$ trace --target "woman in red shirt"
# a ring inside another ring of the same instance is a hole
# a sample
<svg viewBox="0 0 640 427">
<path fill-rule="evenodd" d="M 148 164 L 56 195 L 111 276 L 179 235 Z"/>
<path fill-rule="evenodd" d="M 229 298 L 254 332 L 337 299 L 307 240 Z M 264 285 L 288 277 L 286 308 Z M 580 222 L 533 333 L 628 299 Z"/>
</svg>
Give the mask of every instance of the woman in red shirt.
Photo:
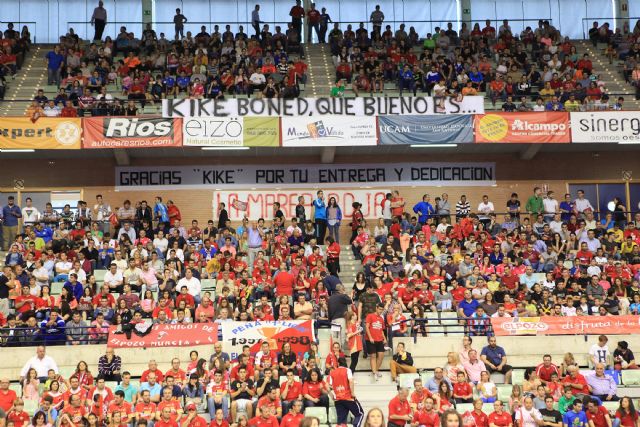
<svg viewBox="0 0 640 427">
<path fill-rule="evenodd" d="M 634 405 L 631 398 L 624 396 L 620 401 L 620 405 L 618 409 L 615 414 L 615 418 L 620 421 L 620 425 L 623 427 L 637 427 L 638 423 L 638 414 L 635 409 Z"/>
<path fill-rule="evenodd" d="M 345 357 L 345 355 L 342 351 L 339 343 L 335 342 L 332 345 L 332 351 L 328 355 L 325 361 L 325 374 L 327 375 L 333 369 L 338 368 L 338 361 L 340 357 Z"/>
<path fill-rule="evenodd" d="M 321 373 L 318 368 L 314 368 L 310 372 L 306 380 L 303 384 L 302 393 L 304 400 L 304 407 L 315 407 L 319 406 L 328 408 L 329 404 L 328 393 L 329 391 L 326 383 L 322 379 Z"/>
<path fill-rule="evenodd" d="M 361 337 L 363 332 L 358 320 L 358 316 L 353 312 L 349 312 L 347 315 L 347 342 L 351 360 L 350 365 L 351 372 L 355 372 L 357 365 L 360 353 L 363 349 L 363 342 Z"/>
</svg>

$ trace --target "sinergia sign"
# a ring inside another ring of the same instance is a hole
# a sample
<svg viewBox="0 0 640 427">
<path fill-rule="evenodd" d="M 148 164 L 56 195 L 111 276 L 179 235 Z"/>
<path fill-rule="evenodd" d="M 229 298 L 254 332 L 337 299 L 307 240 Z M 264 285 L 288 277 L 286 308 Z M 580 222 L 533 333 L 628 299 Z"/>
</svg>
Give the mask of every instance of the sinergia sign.
<svg viewBox="0 0 640 427">
<path fill-rule="evenodd" d="M 496 181 L 495 163 L 391 163 L 385 164 L 279 165 L 152 166 L 116 167 L 116 188 L 120 191 L 134 189 L 198 189 L 203 188 L 236 189 L 272 188 L 276 187 L 299 188 L 320 187 L 398 186 L 432 185 L 445 186 L 487 186 L 494 185 Z"/>
<path fill-rule="evenodd" d="M 484 99 L 479 96 L 468 96 L 459 99 L 448 97 L 443 98 L 423 97 L 370 97 L 348 98 L 301 98 L 291 99 L 275 98 L 271 99 L 263 98 L 255 98 L 247 99 L 243 98 L 219 100 L 207 99 L 166 99 L 162 101 L 163 111 L 163 117 L 181 118 L 186 117 L 233 117 L 256 116 L 287 117 L 318 116 L 364 116 L 405 115 L 460 114 L 484 114 Z"/>
</svg>

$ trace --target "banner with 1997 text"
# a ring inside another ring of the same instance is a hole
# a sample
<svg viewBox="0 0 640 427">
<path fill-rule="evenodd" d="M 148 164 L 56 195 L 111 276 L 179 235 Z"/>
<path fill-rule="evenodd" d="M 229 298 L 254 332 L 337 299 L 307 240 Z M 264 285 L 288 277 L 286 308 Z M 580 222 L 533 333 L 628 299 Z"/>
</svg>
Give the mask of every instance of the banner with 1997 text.
<svg viewBox="0 0 640 427">
<path fill-rule="evenodd" d="M 311 342 L 315 341 L 314 329 L 312 320 L 280 320 L 276 321 L 256 321 L 242 322 L 230 321 L 221 323 L 222 333 L 223 351 L 227 352 L 233 360 L 241 353 L 244 346 L 249 345 L 251 354 L 257 353 L 264 341 L 269 343 L 270 350 L 280 352 L 284 343 L 291 343 L 292 351 L 301 356 L 308 350 Z"/>
<path fill-rule="evenodd" d="M 164 99 L 162 103 L 162 111 L 163 117 L 181 118 L 186 117 L 229 117 L 258 116 L 287 117 L 316 116 L 362 116 L 407 115 L 456 114 L 484 114 L 484 99 L 480 96 L 467 96 L 462 98 L 404 97 L 368 97 L 346 98 L 298 98 L 292 99 L 274 98 L 270 99 L 266 98 L 232 98 L 223 100 L 203 99 Z"/>
<path fill-rule="evenodd" d="M 218 190 L 239 189 L 253 190 L 260 188 L 276 189 L 280 187 L 295 188 L 309 188 L 309 186 L 338 187 L 381 186 L 413 186 L 418 185 L 441 186 L 490 186 L 496 183 L 496 163 L 484 162 L 463 163 L 443 162 L 414 163 L 340 164 L 320 165 L 316 164 L 262 165 L 222 165 L 166 166 L 137 166 L 116 168 L 116 190 L 198 189 L 206 188 Z"/>
</svg>

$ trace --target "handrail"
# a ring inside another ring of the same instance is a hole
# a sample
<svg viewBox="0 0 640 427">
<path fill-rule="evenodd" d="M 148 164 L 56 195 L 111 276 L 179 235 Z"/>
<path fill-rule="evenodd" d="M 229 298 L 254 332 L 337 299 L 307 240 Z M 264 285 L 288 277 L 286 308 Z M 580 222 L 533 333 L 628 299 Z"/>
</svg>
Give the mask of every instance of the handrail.
<svg viewBox="0 0 640 427">
<path fill-rule="evenodd" d="M 476 336 L 490 336 L 494 335 L 493 327 L 490 315 L 486 318 L 481 319 L 470 317 L 463 317 L 452 314 L 448 317 L 440 317 L 441 311 L 439 311 L 438 321 L 447 321 L 456 322 L 456 324 L 446 325 L 437 325 L 443 327 L 443 331 L 427 332 L 430 334 L 458 334 Z M 410 318 L 399 321 L 387 325 L 387 338 L 388 346 L 393 349 L 393 335 L 392 326 L 410 323 L 409 327 L 413 326 L 416 322 L 421 323 L 428 327 L 435 319 L 423 318 Z M 417 344 L 417 339 L 421 332 L 415 333 L 409 331 L 409 336 L 395 338 L 413 338 L 413 342 Z M 457 326 L 463 326 L 463 331 L 445 331 L 444 328 L 448 326 Z M 480 329 L 476 330 L 472 329 L 476 326 L 486 329 L 483 333 L 477 334 Z M 472 322 L 481 322 L 477 325 L 472 325 Z"/>
<path fill-rule="evenodd" d="M 605 21 L 614 21 L 614 28 L 612 28 L 612 31 L 615 30 L 618 21 L 628 21 L 629 23 L 633 20 L 640 20 L 640 17 L 584 17 L 586 18 L 581 18 L 582 24 L 583 33 L 583 37 L 585 40 L 588 39 L 588 23 L 592 23 L 597 20 L 599 26 L 607 22 Z"/>
<path fill-rule="evenodd" d="M 41 327 L 39 322 L 34 328 L 26 327 L 8 327 L 0 328 L 0 346 L 11 347 L 38 345 L 44 344 L 49 345 L 65 345 L 67 342 L 66 329 L 86 329 L 86 338 L 79 340 L 81 345 L 106 343 L 108 332 L 103 332 L 94 326 L 81 326 L 65 327 L 54 328 L 60 332 L 53 334 L 49 334 L 45 333 L 46 327 Z M 96 329 L 95 338 L 89 337 L 89 330 Z M 27 335 L 23 335 L 22 332 L 31 332 Z"/>
<path fill-rule="evenodd" d="M 33 43 L 37 42 L 36 36 L 37 32 L 37 21 L 0 21 L 0 24 L 7 24 L 11 23 L 14 24 L 14 25 L 14 30 L 21 34 L 21 28 L 16 29 L 15 25 L 16 23 L 19 27 L 25 24 L 33 25 L 33 31 L 30 30 L 30 33 L 33 39 Z"/>
</svg>

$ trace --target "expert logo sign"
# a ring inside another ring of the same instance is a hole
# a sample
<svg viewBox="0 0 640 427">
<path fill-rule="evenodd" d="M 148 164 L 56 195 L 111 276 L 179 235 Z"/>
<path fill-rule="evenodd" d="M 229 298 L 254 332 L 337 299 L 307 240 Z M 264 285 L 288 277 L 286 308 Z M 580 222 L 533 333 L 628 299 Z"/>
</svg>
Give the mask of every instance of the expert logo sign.
<svg viewBox="0 0 640 427">
<path fill-rule="evenodd" d="M 116 117 L 114 118 L 92 118 L 83 120 L 84 131 L 85 135 L 83 143 L 83 148 L 136 148 L 159 147 L 171 147 L 182 146 L 182 124 L 181 119 L 143 118 L 136 118 Z"/>
</svg>

